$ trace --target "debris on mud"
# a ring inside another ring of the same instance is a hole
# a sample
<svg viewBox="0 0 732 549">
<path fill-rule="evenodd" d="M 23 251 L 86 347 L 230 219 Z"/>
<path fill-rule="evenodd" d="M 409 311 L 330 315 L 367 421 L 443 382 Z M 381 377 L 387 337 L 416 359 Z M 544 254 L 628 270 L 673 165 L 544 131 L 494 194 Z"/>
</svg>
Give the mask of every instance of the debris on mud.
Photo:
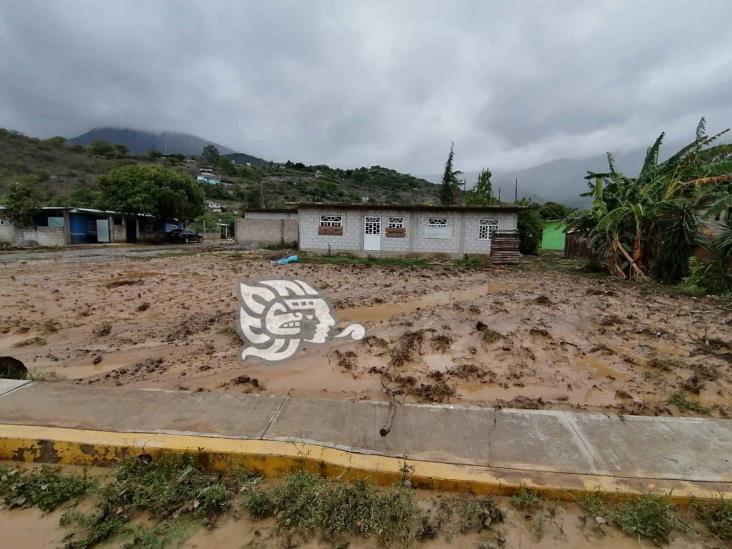
<svg viewBox="0 0 732 549">
<path fill-rule="evenodd" d="M 424 336 L 424 330 L 405 332 L 397 341 L 391 352 L 390 366 L 400 366 L 413 359 L 414 353 L 419 353 Z"/>
<path fill-rule="evenodd" d="M 497 400 L 496 407 L 499 408 L 534 409 L 541 409 L 545 408 L 547 404 L 542 397 L 535 398 L 519 395 L 508 401 L 502 400 L 501 399 Z"/>
<path fill-rule="evenodd" d="M 461 364 L 448 370 L 447 374 L 452 377 L 456 377 L 465 380 L 478 380 L 482 381 L 486 380 L 491 382 L 495 381 L 497 377 L 495 373 L 489 370 L 484 369 L 474 364 Z"/>
<path fill-rule="evenodd" d="M 337 349 L 333 352 L 337 365 L 343 370 L 352 371 L 357 368 L 357 355 L 354 351 L 350 350 L 344 352 Z"/>
<path fill-rule="evenodd" d="M 264 387 L 260 385 L 258 378 L 253 378 L 248 375 L 240 375 L 230 381 L 234 385 L 248 385 L 255 389 L 261 390 Z"/>
<path fill-rule="evenodd" d="M 196 313 L 189 316 L 179 323 L 173 329 L 166 337 L 166 342 L 174 342 L 208 330 L 215 324 L 222 321 L 226 315 L 225 313 L 216 313 L 212 314 L 200 313 Z"/>
<path fill-rule="evenodd" d="M 96 337 L 102 337 L 106 336 L 110 334 L 112 330 L 112 324 L 108 322 L 104 322 L 96 327 L 93 332 Z"/>
<path fill-rule="evenodd" d="M 443 402 L 456 395 L 456 391 L 455 388 L 450 386 L 444 381 L 438 381 L 434 383 L 420 383 L 419 386 L 412 386 L 407 390 L 407 394 L 414 397 L 423 402 Z"/>
<path fill-rule="evenodd" d="M 432 337 L 431 342 L 432 349 L 443 354 L 449 350 L 453 340 L 451 337 L 443 334 L 438 334 Z"/>
<path fill-rule="evenodd" d="M 668 359 L 655 357 L 648 361 L 647 366 L 654 369 L 664 371 L 669 372 L 684 365 L 680 361 L 673 359 Z"/>
<path fill-rule="evenodd" d="M 144 282 L 141 278 L 134 279 L 128 278 L 124 278 L 126 279 L 121 279 L 112 281 L 107 283 L 106 287 L 110 289 L 119 287 L 126 286 L 141 284 Z"/>
</svg>

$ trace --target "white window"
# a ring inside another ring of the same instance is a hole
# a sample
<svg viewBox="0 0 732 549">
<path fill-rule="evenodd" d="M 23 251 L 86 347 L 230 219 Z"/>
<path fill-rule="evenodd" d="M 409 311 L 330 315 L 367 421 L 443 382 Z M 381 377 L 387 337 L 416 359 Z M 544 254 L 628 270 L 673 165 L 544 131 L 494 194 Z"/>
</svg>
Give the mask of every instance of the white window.
<svg viewBox="0 0 732 549">
<path fill-rule="evenodd" d="M 342 227 L 342 216 L 328 215 L 320 216 L 320 227 Z"/>
<path fill-rule="evenodd" d="M 393 229 L 394 228 L 400 229 L 405 227 L 404 221 L 404 217 L 389 217 L 388 220 L 387 228 Z"/>
<path fill-rule="evenodd" d="M 493 219 L 482 219 L 479 221 L 479 225 L 478 240 L 487 240 L 491 239 L 493 234 L 498 228 L 498 221 Z"/>
<path fill-rule="evenodd" d="M 446 239 L 452 237 L 452 228 L 446 217 L 429 217 L 425 220 L 427 221 L 424 233 L 425 238 L 433 238 Z"/>
</svg>

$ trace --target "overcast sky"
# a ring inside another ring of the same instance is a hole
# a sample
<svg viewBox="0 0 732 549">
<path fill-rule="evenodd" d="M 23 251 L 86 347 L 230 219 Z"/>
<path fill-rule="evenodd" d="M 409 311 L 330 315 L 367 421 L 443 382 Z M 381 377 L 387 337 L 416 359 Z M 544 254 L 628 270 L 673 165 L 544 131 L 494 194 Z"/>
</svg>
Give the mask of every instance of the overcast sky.
<svg viewBox="0 0 732 549">
<path fill-rule="evenodd" d="M 700 116 L 707 115 L 711 131 L 732 125 L 732 1 L 607 0 L 547 1 L 331 1 L 144 1 L 0 0 L 0 125 L 34 136 L 74 136 L 100 125 L 189 132 L 260 157 L 346 167 L 377 164 L 419 174 L 440 172 L 451 141 L 455 142 L 457 166 L 466 171 L 488 166 L 496 171 L 526 167 L 561 157 L 579 157 L 646 146 L 664 129 L 672 139 L 690 139 Z"/>
</svg>

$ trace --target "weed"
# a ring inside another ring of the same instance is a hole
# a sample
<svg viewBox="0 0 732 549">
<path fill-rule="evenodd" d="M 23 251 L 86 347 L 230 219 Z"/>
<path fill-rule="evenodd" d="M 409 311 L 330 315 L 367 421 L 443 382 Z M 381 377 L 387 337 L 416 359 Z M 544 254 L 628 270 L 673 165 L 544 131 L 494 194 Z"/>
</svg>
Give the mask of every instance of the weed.
<svg viewBox="0 0 732 549">
<path fill-rule="evenodd" d="M 607 496 L 598 490 L 585 494 L 579 501 L 579 506 L 583 513 L 582 521 L 587 522 L 588 518 L 597 519 L 598 517 L 603 518 L 606 513 L 609 504 L 609 500 Z"/>
<path fill-rule="evenodd" d="M 610 508 L 608 515 L 616 525 L 629 535 L 639 538 L 646 538 L 658 543 L 666 543 L 671 532 L 681 527 L 682 523 L 674 515 L 671 499 L 664 496 L 644 495 L 623 501 Z"/>
<path fill-rule="evenodd" d="M 188 535 L 191 526 L 190 520 L 180 519 L 160 523 L 150 527 L 140 526 L 130 529 L 124 533 L 132 539 L 121 547 L 124 549 L 160 549 L 171 546 L 180 546 Z"/>
<path fill-rule="evenodd" d="M 439 508 L 439 513 L 441 517 L 440 523 L 444 522 L 454 516 L 457 520 L 456 528 L 460 533 L 473 532 L 479 532 L 489 527 L 493 524 L 503 522 L 504 518 L 504 514 L 492 498 L 488 497 L 478 498 L 456 498 L 452 497 L 442 501 Z"/>
<path fill-rule="evenodd" d="M 721 498 L 710 501 L 693 501 L 691 507 L 697 518 L 702 521 L 711 532 L 721 539 L 726 540 L 732 540 L 732 500 Z"/>
<path fill-rule="evenodd" d="M 543 504 L 543 497 L 537 492 L 522 485 L 518 490 L 511 498 L 512 505 L 517 509 L 529 513 L 538 509 Z"/>
<path fill-rule="evenodd" d="M 187 516 L 199 520 L 210 526 L 230 505 L 235 494 L 252 476 L 243 471 L 219 477 L 206 471 L 204 464 L 191 455 L 163 456 L 156 461 L 130 458 L 124 461 L 117 467 L 114 478 L 100 492 L 101 501 L 96 511 L 86 514 L 72 513 L 65 517 L 65 524 L 77 526 L 76 538 L 69 543 L 69 547 L 90 547 L 112 537 L 132 531 L 127 524 L 132 512 L 143 512 L 159 523 L 156 528 L 168 528 L 171 522 Z M 138 533 L 148 539 L 151 534 Z"/>
<path fill-rule="evenodd" d="M 681 392 L 674 392 L 667 400 L 668 403 L 677 407 L 682 412 L 693 412 L 701 414 L 707 414 L 711 411 L 706 407 L 695 401 L 687 399 L 685 395 Z"/>
<path fill-rule="evenodd" d="M 84 514 L 74 510 L 67 511 L 61 518 L 60 526 L 72 527 L 76 530 L 66 538 L 66 549 L 87 549 L 118 535 L 123 535 L 130 532 L 127 522 L 128 518 L 121 514 L 112 513 L 107 508 L 100 511 Z"/>
<path fill-rule="evenodd" d="M 366 481 L 358 481 L 354 483 L 324 479 L 313 474 L 300 472 L 286 477 L 281 485 L 267 493 L 254 491 L 245 500 L 245 507 L 252 506 L 255 512 L 251 516 L 258 517 L 255 513 L 274 514 L 279 525 L 286 528 L 321 532 L 325 538 L 332 540 L 341 535 L 350 535 L 376 538 L 384 545 L 405 544 L 416 538 L 419 525 L 423 522 L 422 515 L 415 502 L 413 492 L 405 488 L 397 487 L 381 489 Z"/>
<path fill-rule="evenodd" d="M 467 255 L 462 258 L 453 262 L 456 267 L 468 269 L 476 269 L 485 268 L 490 266 L 490 259 L 485 256 L 478 256 L 474 255 L 470 256 Z"/>
<path fill-rule="evenodd" d="M 224 335 L 228 337 L 232 345 L 237 346 L 241 345 L 241 339 L 235 327 L 231 325 L 227 324 L 221 326 L 216 330 L 217 334 Z"/>
<path fill-rule="evenodd" d="M 35 336 L 18 342 L 12 345 L 17 348 L 21 347 L 34 346 L 43 346 L 47 343 L 45 339 L 39 336 Z"/>
<path fill-rule="evenodd" d="M 40 382 L 46 382 L 57 381 L 61 379 L 57 372 L 49 370 L 38 370 L 36 371 L 29 371 L 27 374 L 26 379 L 33 381 Z"/>
<path fill-rule="evenodd" d="M 256 519 L 262 519 L 273 515 L 275 510 L 274 505 L 269 494 L 261 489 L 257 485 L 253 485 L 245 490 L 243 505 L 252 517 Z"/>
<path fill-rule="evenodd" d="M 38 469 L 27 471 L 17 468 L 0 467 L 0 496 L 9 508 L 24 507 L 37 507 L 45 512 L 52 511 L 67 501 L 79 498 L 89 493 L 95 485 L 94 481 L 84 473 L 80 474 L 68 473 L 63 473 L 59 469 L 48 466 L 44 466 Z"/>
</svg>

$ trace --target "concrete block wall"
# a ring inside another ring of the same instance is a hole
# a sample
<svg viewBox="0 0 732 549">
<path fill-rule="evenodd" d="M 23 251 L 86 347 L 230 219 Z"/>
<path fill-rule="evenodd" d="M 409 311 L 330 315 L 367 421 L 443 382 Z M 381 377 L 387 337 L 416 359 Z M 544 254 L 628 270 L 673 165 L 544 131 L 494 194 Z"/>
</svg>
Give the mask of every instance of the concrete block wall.
<svg viewBox="0 0 732 549">
<path fill-rule="evenodd" d="M 235 239 L 238 244 L 257 246 L 255 245 L 273 244 L 294 242 L 298 241 L 298 219 L 272 218 L 241 218 L 236 221 Z"/>
<path fill-rule="evenodd" d="M 453 211 L 434 211 L 430 212 L 414 212 L 417 219 L 416 230 L 414 231 L 412 251 L 423 253 L 448 254 L 452 255 L 459 254 L 462 240 L 462 220 L 461 213 Z M 443 236 L 436 237 L 428 233 L 428 220 L 431 218 L 447 218 L 447 233 Z"/>
<path fill-rule="evenodd" d="M 35 241 L 41 246 L 62 246 L 66 244 L 65 233 L 64 228 L 46 227 L 39 227 L 23 229 L 17 228 L 7 220 L 3 220 L 3 222 L 0 226 L 0 241 L 13 246 L 22 244 L 28 241 Z"/>
<path fill-rule="evenodd" d="M 244 211 L 244 218 L 249 219 L 298 219 L 298 212 L 271 212 L 249 211 Z"/>
<path fill-rule="evenodd" d="M 121 224 L 115 224 L 113 218 L 110 224 L 111 230 L 111 238 L 112 242 L 122 243 L 126 242 L 127 235 L 126 234 L 126 220 L 123 216 Z"/>
<path fill-rule="evenodd" d="M 300 209 L 299 222 L 299 233 L 300 237 L 299 244 L 300 249 L 306 251 L 327 251 L 329 247 L 333 251 L 340 251 L 359 252 L 363 250 L 362 210 L 312 209 Z M 343 232 L 342 236 L 324 235 L 318 235 L 318 230 L 321 215 L 338 215 L 342 216 Z"/>
</svg>

